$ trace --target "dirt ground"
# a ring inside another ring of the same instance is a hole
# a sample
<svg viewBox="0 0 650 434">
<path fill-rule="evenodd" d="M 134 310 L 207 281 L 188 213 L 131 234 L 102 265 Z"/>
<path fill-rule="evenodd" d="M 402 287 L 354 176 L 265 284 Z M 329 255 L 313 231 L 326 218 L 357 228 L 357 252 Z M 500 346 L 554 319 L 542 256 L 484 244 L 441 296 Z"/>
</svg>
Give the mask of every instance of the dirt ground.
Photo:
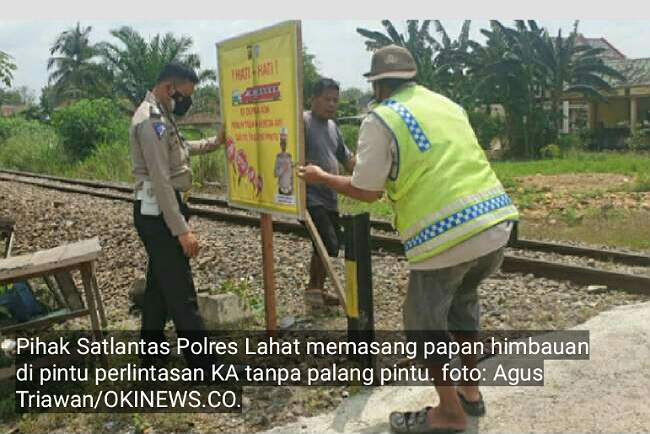
<svg viewBox="0 0 650 434">
<path fill-rule="evenodd" d="M 539 175 L 520 177 L 516 178 L 520 183 L 527 187 L 543 191 L 549 191 L 552 193 L 574 193 L 596 191 L 618 191 L 623 190 L 628 187 L 633 180 L 633 177 L 617 174 L 598 174 L 591 173 L 587 174 L 572 174 L 550 175 Z"/>
<path fill-rule="evenodd" d="M 638 191 L 633 177 L 614 174 L 568 174 L 564 175 L 538 175 L 515 178 L 516 186 L 509 190 L 522 216 L 520 235 L 529 238 L 580 242 L 597 246 L 605 246 L 623 249 L 650 250 L 650 241 L 646 235 L 650 230 L 650 192 Z"/>
</svg>

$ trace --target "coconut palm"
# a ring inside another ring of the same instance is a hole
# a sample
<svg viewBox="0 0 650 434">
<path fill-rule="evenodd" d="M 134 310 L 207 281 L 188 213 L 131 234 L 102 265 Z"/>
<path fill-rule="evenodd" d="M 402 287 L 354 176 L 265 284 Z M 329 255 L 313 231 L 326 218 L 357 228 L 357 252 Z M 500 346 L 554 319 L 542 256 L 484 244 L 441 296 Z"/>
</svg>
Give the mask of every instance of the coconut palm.
<svg viewBox="0 0 650 434">
<path fill-rule="evenodd" d="M 49 77 L 49 82 L 55 91 L 58 103 L 82 98 L 110 96 L 110 76 L 105 68 L 97 62 L 98 58 L 98 47 L 89 42 L 89 35 L 92 30 L 92 26 L 82 27 L 78 22 L 76 27 L 66 30 L 59 35 L 50 49 L 50 57 L 47 64 L 48 71 L 52 71 Z"/>
<path fill-rule="evenodd" d="M 200 69 L 200 60 L 197 54 L 189 52 L 193 44 L 192 38 L 187 36 L 176 37 L 171 32 L 162 36 L 158 34 L 147 41 L 133 28 L 125 26 L 110 32 L 119 42 L 115 44 L 105 42 L 100 45 L 99 50 L 107 65 L 115 77 L 115 84 L 117 92 L 129 100 L 135 107 L 142 101 L 147 91 L 153 87 L 161 71 L 166 64 L 172 62 L 178 62 L 183 63 L 195 69 Z M 215 71 L 205 70 L 199 73 L 199 81 L 216 80 Z"/>
<path fill-rule="evenodd" d="M 10 87 L 13 79 L 13 72 L 16 68 L 16 66 L 12 60 L 12 56 L 0 50 L 0 83 L 4 83 L 5 86 Z"/>
</svg>

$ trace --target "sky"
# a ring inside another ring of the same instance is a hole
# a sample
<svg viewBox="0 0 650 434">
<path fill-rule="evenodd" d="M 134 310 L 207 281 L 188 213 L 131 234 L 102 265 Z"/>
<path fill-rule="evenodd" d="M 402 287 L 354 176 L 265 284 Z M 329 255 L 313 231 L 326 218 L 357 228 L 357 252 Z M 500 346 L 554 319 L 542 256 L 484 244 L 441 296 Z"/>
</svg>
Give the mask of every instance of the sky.
<svg viewBox="0 0 650 434">
<path fill-rule="evenodd" d="M 303 40 L 309 51 L 316 56 L 317 64 L 322 75 L 331 77 L 339 81 L 343 87 L 358 87 L 364 90 L 370 87 L 361 75 L 369 69 L 371 54 L 365 50 L 364 39 L 355 29 L 361 27 L 377 30 L 383 29 L 379 20 L 304 20 L 302 24 Z M 193 51 L 199 54 L 203 68 L 216 69 L 216 43 L 227 38 L 273 24 L 278 21 L 251 20 L 205 21 L 197 20 L 153 21 L 80 20 L 83 26 L 92 26 L 91 43 L 114 40 L 108 31 L 127 25 L 134 28 L 147 38 L 159 33 L 171 32 L 175 34 L 192 36 L 194 42 Z M 14 87 L 26 86 L 39 96 L 41 88 L 47 83 L 48 72 L 46 67 L 50 47 L 60 32 L 75 26 L 77 20 L 37 21 L 0 21 L 0 49 L 13 56 L 18 68 L 14 75 Z M 650 57 L 650 20 L 605 21 L 601 20 L 581 20 L 579 29 L 586 37 L 604 37 L 629 58 Z M 574 20 L 539 20 L 540 24 L 555 35 L 560 27 L 566 35 L 571 29 Z M 462 20 L 443 19 L 442 23 L 451 37 L 456 37 L 462 24 Z M 479 29 L 488 27 L 488 20 L 472 20 L 471 35 L 474 39 L 483 40 Z M 399 31 L 404 31 L 405 20 L 394 20 Z M 512 21 L 505 19 L 505 24 Z"/>
</svg>

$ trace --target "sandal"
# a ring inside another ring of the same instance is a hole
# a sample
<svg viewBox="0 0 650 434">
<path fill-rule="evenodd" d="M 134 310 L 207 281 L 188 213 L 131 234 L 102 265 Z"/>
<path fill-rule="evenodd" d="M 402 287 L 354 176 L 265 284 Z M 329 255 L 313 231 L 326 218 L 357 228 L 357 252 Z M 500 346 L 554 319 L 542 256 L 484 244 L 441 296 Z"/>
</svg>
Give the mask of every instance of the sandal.
<svg viewBox="0 0 650 434">
<path fill-rule="evenodd" d="M 432 428 L 428 425 L 427 414 L 432 407 L 426 407 L 418 412 L 392 412 L 389 417 L 390 426 L 393 433 L 402 433 L 433 434 L 445 434 L 461 432 L 463 431 L 451 428 Z"/>
<path fill-rule="evenodd" d="M 486 415 L 486 410 L 484 401 L 481 393 L 479 392 L 479 401 L 468 401 L 458 390 L 457 392 L 458 396 L 461 404 L 464 410 L 468 415 L 476 417 L 480 417 Z"/>
</svg>

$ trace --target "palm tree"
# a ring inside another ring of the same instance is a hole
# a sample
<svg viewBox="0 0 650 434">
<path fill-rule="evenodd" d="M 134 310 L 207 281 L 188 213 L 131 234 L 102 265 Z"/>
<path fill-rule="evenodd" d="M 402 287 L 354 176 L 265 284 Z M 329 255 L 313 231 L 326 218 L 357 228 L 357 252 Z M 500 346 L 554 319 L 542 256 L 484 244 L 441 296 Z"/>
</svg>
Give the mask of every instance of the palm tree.
<svg viewBox="0 0 650 434">
<path fill-rule="evenodd" d="M 110 77 L 107 70 L 95 61 L 98 55 L 97 46 L 89 43 L 89 36 L 92 26 L 82 28 L 78 22 L 76 27 L 66 30 L 59 35 L 50 49 L 51 56 L 48 61 L 47 69 L 52 71 L 49 77 L 49 82 L 54 88 L 58 102 L 73 100 L 90 97 L 110 96 Z"/>
<path fill-rule="evenodd" d="M 136 107 L 143 100 L 146 92 L 154 86 L 161 71 L 166 64 L 172 62 L 181 62 L 195 69 L 200 69 L 200 60 L 198 54 L 188 53 L 193 44 L 192 38 L 187 36 L 175 37 L 171 32 L 162 36 L 156 35 L 147 42 L 137 31 L 130 27 L 125 26 L 110 32 L 122 44 L 102 43 L 99 48 L 102 56 L 115 77 L 115 83 L 117 92 L 126 98 Z M 199 73 L 199 81 L 216 80 L 215 71 L 205 70 Z"/>
<path fill-rule="evenodd" d="M 5 86 L 10 87 L 13 79 L 13 74 L 12 72 L 16 69 L 16 65 L 14 64 L 10 55 L 0 50 L 0 83 L 4 83 Z"/>
</svg>

